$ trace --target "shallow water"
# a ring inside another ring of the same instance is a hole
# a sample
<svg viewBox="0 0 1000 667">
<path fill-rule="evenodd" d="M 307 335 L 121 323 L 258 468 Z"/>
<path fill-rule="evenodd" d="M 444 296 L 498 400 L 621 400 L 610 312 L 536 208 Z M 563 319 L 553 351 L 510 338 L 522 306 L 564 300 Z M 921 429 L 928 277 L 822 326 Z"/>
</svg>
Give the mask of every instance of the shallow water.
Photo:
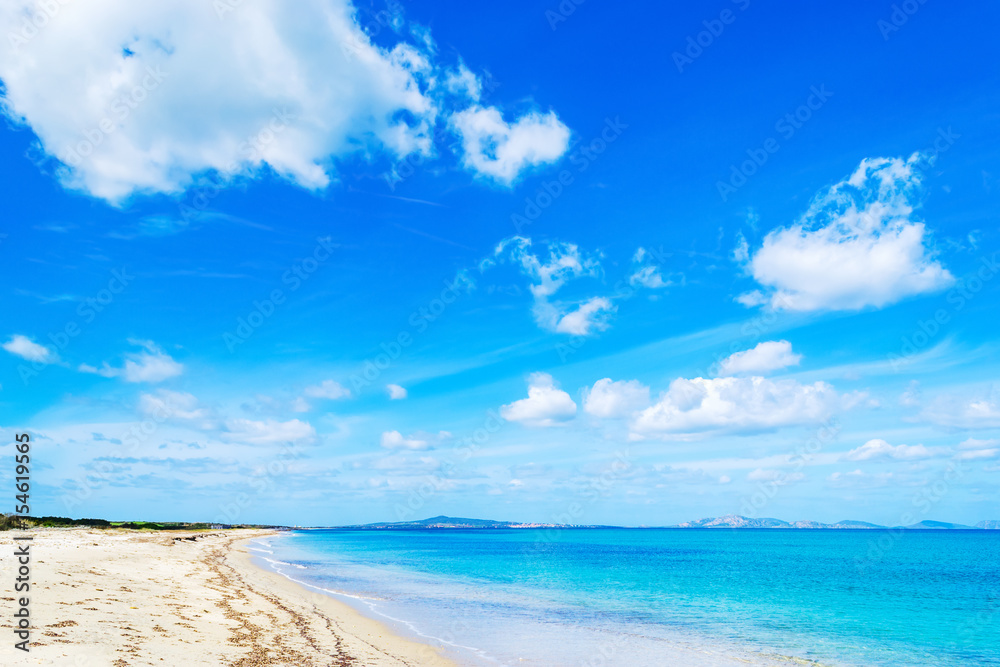
<svg viewBox="0 0 1000 667">
<path fill-rule="evenodd" d="M 1000 531 L 880 531 L 608 529 L 574 530 L 521 529 L 517 530 L 362 531 L 319 530 L 290 532 L 257 545 L 256 555 L 282 573 L 337 595 L 368 613 L 378 615 L 406 633 L 441 645 L 465 663 L 525 665 L 662 665 L 664 655 L 676 646 L 696 657 L 691 664 L 723 663 L 731 656 L 767 664 L 765 657 L 787 656 L 833 665 L 1000 665 Z"/>
</svg>

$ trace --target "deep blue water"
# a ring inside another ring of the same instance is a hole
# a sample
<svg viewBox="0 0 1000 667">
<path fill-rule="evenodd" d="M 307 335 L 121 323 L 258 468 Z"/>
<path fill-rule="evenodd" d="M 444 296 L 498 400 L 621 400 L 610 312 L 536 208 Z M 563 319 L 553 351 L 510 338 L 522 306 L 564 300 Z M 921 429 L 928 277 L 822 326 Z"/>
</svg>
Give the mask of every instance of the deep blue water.
<svg viewBox="0 0 1000 667">
<path fill-rule="evenodd" d="M 1000 531 L 627 530 L 523 530 L 363 531 L 300 531 L 268 539 L 257 553 L 282 573 L 337 594 L 370 613 L 382 616 L 404 632 L 444 644 L 454 656 L 469 664 L 563 665 L 661 665 L 674 648 L 682 651 L 674 664 L 716 664 L 734 657 L 770 665 L 787 655 L 828 665 L 1000 665 Z"/>
</svg>

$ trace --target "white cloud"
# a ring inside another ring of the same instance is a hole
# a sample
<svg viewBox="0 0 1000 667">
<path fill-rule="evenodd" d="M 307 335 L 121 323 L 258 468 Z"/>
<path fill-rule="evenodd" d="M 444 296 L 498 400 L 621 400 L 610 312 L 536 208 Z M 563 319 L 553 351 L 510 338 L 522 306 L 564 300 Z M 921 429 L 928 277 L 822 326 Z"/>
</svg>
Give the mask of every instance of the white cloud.
<svg viewBox="0 0 1000 667">
<path fill-rule="evenodd" d="M 972 450 L 960 452 L 957 456 L 958 459 L 965 460 L 980 460 L 997 458 L 1000 454 L 1000 448 L 990 448 L 988 449 L 984 449 Z"/>
<path fill-rule="evenodd" d="M 935 424 L 961 429 L 984 428 L 993 428 L 1000 427 L 1000 401 L 995 396 L 969 399 L 962 399 L 946 396 L 938 399 L 922 411 L 921 416 Z"/>
<path fill-rule="evenodd" d="M 531 252 L 532 240 L 526 237 L 514 236 L 503 240 L 497 245 L 492 258 L 485 261 L 481 266 L 487 268 L 497 261 L 508 259 L 521 267 L 522 272 L 534 282 L 530 287 L 531 293 L 537 298 L 549 297 L 555 294 L 566 282 L 583 277 L 597 277 L 600 272 L 599 256 L 587 256 L 581 253 L 578 245 L 562 242 L 549 242 L 548 247 L 549 253 L 547 261 L 542 261 L 539 256 Z"/>
<path fill-rule="evenodd" d="M 594 297 L 579 305 L 577 309 L 560 316 L 553 330 L 559 333 L 565 333 L 573 335 L 585 336 L 597 331 L 605 330 L 609 326 L 608 319 L 616 309 L 609 299 L 604 297 Z"/>
<path fill-rule="evenodd" d="M 675 284 L 673 273 L 665 279 L 661 272 L 662 267 L 657 263 L 650 263 L 650 260 L 662 261 L 663 257 L 662 252 L 651 251 L 639 246 L 632 260 L 633 268 L 628 280 L 633 287 L 643 287 L 651 289 L 661 289 Z M 678 274 L 683 282 L 683 274 Z"/>
<path fill-rule="evenodd" d="M 204 428 L 210 428 L 214 426 L 214 417 L 210 410 L 201 406 L 199 401 L 193 394 L 160 389 L 153 393 L 142 393 L 139 397 L 138 409 L 142 415 L 153 417 L 160 421 L 169 419 L 183 421 L 200 422 L 200 426 Z"/>
<path fill-rule="evenodd" d="M 618 418 L 628 416 L 634 412 L 649 405 L 650 401 L 650 389 L 636 380 L 613 382 L 609 377 L 596 381 L 590 390 L 586 392 L 584 400 L 584 410 L 590 414 L 603 418 Z"/>
<path fill-rule="evenodd" d="M 827 310 L 855 310 L 870 306 L 883 307 L 910 296 L 937 291 L 953 283 L 955 279 L 934 257 L 927 245 L 925 225 L 914 215 L 921 183 L 921 171 L 916 166 L 921 156 L 915 155 L 908 159 L 865 159 L 849 178 L 834 185 L 816 197 L 807 211 L 793 226 L 771 231 L 747 264 L 750 274 L 769 291 L 767 296 L 755 290 L 737 299 L 746 305 L 754 305 L 765 298 L 773 308 L 800 311 Z"/>
<path fill-rule="evenodd" d="M 450 433 L 446 431 L 442 431 L 437 434 L 424 433 L 420 432 L 406 436 L 395 430 L 383 432 L 381 436 L 381 447 L 388 449 L 393 449 L 412 450 L 416 451 L 429 449 L 451 437 Z"/>
<path fill-rule="evenodd" d="M 501 407 L 501 414 L 506 420 L 521 422 L 530 426 L 553 426 L 571 419 L 576 415 L 577 406 L 567 392 L 558 389 L 551 375 L 544 373 L 534 373 L 528 379 L 528 397 Z"/>
<path fill-rule="evenodd" d="M 736 239 L 737 243 L 732 252 L 732 256 L 734 261 L 739 264 L 746 264 L 749 260 L 749 246 L 742 232 L 737 232 Z"/>
<path fill-rule="evenodd" d="M 957 458 L 964 460 L 976 460 L 991 459 L 1000 457 L 1000 439 L 993 439 L 985 440 L 981 439 L 969 438 L 958 445 L 959 451 Z"/>
<path fill-rule="evenodd" d="M 78 371 L 96 374 L 106 377 L 120 377 L 127 382 L 137 383 L 141 382 L 156 383 L 180 375 L 183 371 L 183 365 L 177 362 L 151 341 L 129 339 L 129 343 L 142 347 L 144 351 L 125 354 L 125 364 L 121 367 L 112 367 L 106 362 L 99 368 L 86 364 L 80 364 Z"/>
<path fill-rule="evenodd" d="M 45 363 L 51 363 L 58 360 L 58 355 L 50 349 L 34 342 L 25 336 L 18 334 L 14 334 L 8 342 L 2 344 L 3 349 L 10 353 L 23 358 L 29 361 L 33 361 Z"/>
<path fill-rule="evenodd" d="M 784 426 L 820 422 L 828 418 L 840 405 L 840 398 L 831 386 L 822 382 L 804 385 L 792 380 L 771 380 L 761 377 L 728 377 L 709 379 L 699 377 L 693 379 L 677 378 L 654 405 L 642 411 L 632 422 L 633 437 L 694 434 L 719 431 L 734 432 L 749 432 L 775 429 Z"/>
<path fill-rule="evenodd" d="M 769 298 L 763 294 L 760 290 L 754 290 L 749 292 L 738 295 L 735 299 L 737 302 L 747 307 L 753 307 L 763 305 L 769 303 Z"/>
<path fill-rule="evenodd" d="M 58 174 L 65 185 L 117 203 L 135 192 L 176 193 L 213 169 L 227 178 L 257 175 L 269 167 L 281 177 L 305 188 L 322 188 L 336 178 L 336 161 L 354 156 L 396 162 L 409 155 L 435 156 L 435 130 L 446 125 L 461 136 L 465 165 L 501 183 L 512 183 L 523 169 L 558 159 L 568 147 L 569 131 L 553 113 L 529 112 L 505 122 L 499 110 L 479 104 L 480 81 L 461 63 L 444 64 L 428 31 L 395 17 L 378 42 L 396 41 L 385 47 L 374 45 L 360 25 L 355 7 L 347 0 L 308 0 L 291 13 L 277 3 L 229 3 L 180 0 L 167 4 L 130 2 L 60 3 L 44 26 L 25 38 L 22 27 L 43 14 L 34 0 L 12 0 L 0 6 L 0 75 L 4 84 L 6 115 L 31 127 L 45 152 L 63 162 Z"/>
<path fill-rule="evenodd" d="M 747 373 L 763 373 L 799 364 L 803 355 L 793 353 L 791 344 L 788 340 L 760 342 L 752 349 L 735 353 L 723 360 L 719 366 L 719 375 L 733 375 Z"/>
<path fill-rule="evenodd" d="M 831 486 L 838 488 L 873 488 L 886 485 L 893 478 L 893 473 L 887 473 L 871 474 L 865 473 L 859 469 L 848 472 L 836 472 L 831 474 L 827 479 Z"/>
<path fill-rule="evenodd" d="M 334 380 L 326 380 L 317 385 L 309 386 L 304 389 L 304 395 L 312 398 L 316 398 L 334 400 L 351 397 L 351 391 Z"/>
<path fill-rule="evenodd" d="M 975 450 L 987 448 L 991 448 L 1000 446 L 1000 439 L 986 439 L 968 438 L 957 446 L 961 450 Z"/>
<path fill-rule="evenodd" d="M 536 322 L 543 330 L 574 335 L 587 335 L 607 329 L 609 318 L 617 309 L 607 297 L 594 297 L 574 302 L 553 301 L 552 297 L 568 282 L 585 277 L 597 277 L 601 274 L 600 255 L 584 255 L 576 244 L 557 242 L 549 242 L 548 247 L 549 254 L 546 260 L 531 252 L 532 239 L 516 236 L 505 239 L 498 244 L 492 256 L 480 262 L 480 271 L 486 271 L 500 262 L 510 262 L 518 266 L 521 272 L 532 281 L 529 290 L 534 298 L 533 313 Z"/>
<path fill-rule="evenodd" d="M 556 161 L 565 153 L 569 145 L 570 131 L 551 110 L 546 115 L 531 111 L 512 123 L 506 122 L 497 108 L 484 108 L 477 105 L 452 115 L 450 121 L 462 139 L 465 166 L 479 174 L 504 184 L 511 184 L 527 168 Z"/>
<path fill-rule="evenodd" d="M 873 439 L 868 441 L 863 445 L 850 451 L 843 455 L 842 460 L 849 461 L 890 460 L 919 460 L 931 458 L 947 453 L 947 449 L 939 448 L 928 448 L 921 444 L 911 446 L 902 444 L 894 446 L 881 439 Z"/>
<path fill-rule="evenodd" d="M 629 278 L 629 283 L 634 286 L 641 286 L 652 289 L 657 289 L 666 287 L 672 284 L 663 280 L 659 267 L 653 266 L 645 266 L 635 271 Z"/>
<path fill-rule="evenodd" d="M 385 386 L 391 400 L 399 400 L 406 399 L 408 395 L 407 389 L 397 384 L 389 384 Z"/>
<path fill-rule="evenodd" d="M 270 419 L 262 421 L 258 421 L 243 419 L 234 419 L 226 422 L 227 432 L 223 434 L 223 438 L 230 441 L 256 445 L 265 445 L 283 443 L 296 443 L 310 441 L 316 436 L 315 430 L 309 423 L 294 419 L 282 422 Z"/>
</svg>

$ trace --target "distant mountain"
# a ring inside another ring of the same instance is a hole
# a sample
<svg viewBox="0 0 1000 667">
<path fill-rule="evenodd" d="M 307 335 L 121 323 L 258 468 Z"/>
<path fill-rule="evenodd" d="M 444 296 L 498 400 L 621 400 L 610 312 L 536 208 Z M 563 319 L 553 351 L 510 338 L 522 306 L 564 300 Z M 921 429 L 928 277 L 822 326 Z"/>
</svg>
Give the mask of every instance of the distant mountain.
<svg viewBox="0 0 1000 667">
<path fill-rule="evenodd" d="M 362 530 L 423 530 L 446 529 L 506 529 L 551 528 L 591 529 L 616 527 L 601 525 L 571 525 L 548 523 L 531 523 L 452 517 L 442 515 L 416 521 L 398 522 L 384 522 L 336 527 L 341 529 Z M 845 520 L 830 524 L 807 520 L 789 522 L 773 518 L 754 518 L 731 514 L 720 517 L 708 518 L 687 522 L 669 527 L 687 529 L 693 528 L 716 529 L 720 528 L 739 529 L 804 529 L 825 530 L 848 529 L 884 529 L 888 527 L 861 521 Z M 987 520 L 972 526 L 954 523 L 925 520 L 914 524 L 895 528 L 922 530 L 975 529 L 1000 529 L 1000 520 Z"/>
<path fill-rule="evenodd" d="M 796 521 L 790 523 L 776 518 L 753 518 L 737 515 L 727 515 L 722 517 L 701 519 L 680 524 L 674 527 L 681 528 L 727 528 L 736 529 L 759 528 L 794 529 L 885 529 L 886 526 L 860 521 L 846 520 L 831 524 L 827 524 L 814 521 Z M 974 527 L 955 523 L 925 520 L 908 526 L 899 526 L 898 528 L 921 530 L 968 529 L 1000 529 L 1000 521 L 982 521 Z"/>
<path fill-rule="evenodd" d="M 531 528 L 545 528 L 560 527 L 560 524 L 544 523 L 528 523 L 452 517 L 442 515 L 422 520 L 405 522 L 387 522 L 348 526 L 341 526 L 340 528 L 367 530 L 411 530 L 434 529 L 508 529 Z M 561 526 L 561 527 L 584 528 L 598 528 L 604 526 Z"/>
<path fill-rule="evenodd" d="M 906 526 L 907 529 L 933 529 L 937 530 L 958 529 L 973 529 L 973 526 L 946 522 L 924 520 L 920 522 Z"/>
<path fill-rule="evenodd" d="M 830 528 L 853 529 L 879 529 L 884 528 L 883 526 L 867 522 L 851 520 L 845 520 L 826 526 Z"/>
<path fill-rule="evenodd" d="M 771 518 L 751 518 L 738 515 L 728 515 L 717 518 L 708 518 L 679 524 L 677 528 L 768 528 L 791 529 L 876 529 L 885 527 L 866 522 L 845 520 L 832 524 L 826 524 L 814 521 L 798 521 L 790 523 L 779 519 Z"/>
<path fill-rule="evenodd" d="M 707 518 L 695 521 L 686 522 L 678 525 L 677 528 L 788 528 L 793 527 L 787 522 L 772 518 L 752 518 L 736 515 L 726 515 L 726 516 L 715 518 Z"/>
</svg>

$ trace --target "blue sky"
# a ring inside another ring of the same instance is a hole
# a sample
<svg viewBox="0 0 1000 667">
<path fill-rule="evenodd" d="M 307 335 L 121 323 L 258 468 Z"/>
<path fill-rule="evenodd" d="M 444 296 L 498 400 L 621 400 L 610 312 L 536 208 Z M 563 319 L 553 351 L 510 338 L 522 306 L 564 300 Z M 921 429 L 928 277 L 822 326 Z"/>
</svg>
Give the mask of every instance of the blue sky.
<svg viewBox="0 0 1000 667">
<path fill-rule="evenodd" d="M 25 429 L 35 436 L 34 511 L 40 514 L 327 525 L 451 514 L 518 520 L 660 525 L 727 513 L 829 521 L 851 518 L 895 525 L 925 519 L 971 522 L 997 517 L 1000 421 L 995 314 L 997 299 L 998 95 L 993 5 L 867 3 L 777 8 L 747 0 L 626 9 L 601 3 L 512 2 L 459 8 L 431 3 L 348 4 L 315 0 L 288 14 L 267 3 L 196 3 L 155 10 L 110 2 L 84 15 L 76 5 L 12 3 L 1 12 L 5 126 L 0 132 L 4 185 L 0 421 L 5 440 Z"/>
</svg>

